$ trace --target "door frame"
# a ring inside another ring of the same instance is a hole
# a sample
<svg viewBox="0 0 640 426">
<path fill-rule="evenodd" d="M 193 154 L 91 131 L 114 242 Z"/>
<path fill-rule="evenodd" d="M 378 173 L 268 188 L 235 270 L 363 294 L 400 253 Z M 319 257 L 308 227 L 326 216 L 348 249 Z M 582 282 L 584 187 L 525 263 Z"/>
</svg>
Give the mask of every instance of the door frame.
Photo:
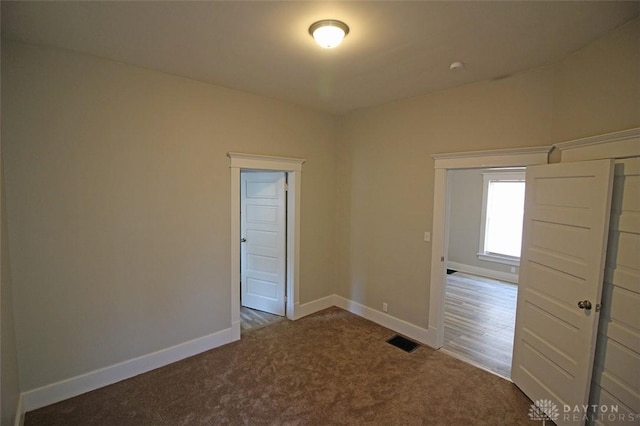
<svg viewBox="0 0 640 426">
<path fill-rule="evenodd" d="M 286 246 L 286 317 L 292 320 L 296 319 L 296 309 L 299 304 L 299 290 L 300 226 L 300 203 L 302 166 L 306 159 L 229 152 L 231 181 L 231 272 L 230 276 L 231 302 L 231 324 L 233 340 L 240 340 L 240 230 L 240 174 L 242 170 L 278 171 L 286 173 L 288 186 L 286 206 L 287 210 L 286 231 L 287 229 Z"/>
<path fill-rule="evenodd" d="M 449 171 L 459 169 L 518 167 L 540 164 L 547 164 L 551 146 L 532 147 L 468 152 L 435 154 L 430 156 L 435 160 L 434 171 L 434 192 L 430 286 L 429 309 L 429 325 L 430 345 L 435 348 L 442 348 L 444 341 L 444 315 L 446 268 L 448 253 L 449 209 L 450 189 L 450 175 Z"/>
</svg>

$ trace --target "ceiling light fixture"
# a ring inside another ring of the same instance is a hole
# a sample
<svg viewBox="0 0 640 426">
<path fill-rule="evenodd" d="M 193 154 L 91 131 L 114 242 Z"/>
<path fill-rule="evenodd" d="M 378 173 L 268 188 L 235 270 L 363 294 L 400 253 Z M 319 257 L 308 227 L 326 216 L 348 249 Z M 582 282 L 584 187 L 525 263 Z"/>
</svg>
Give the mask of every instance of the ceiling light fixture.
<svg viewBox="0 0 640 426">
<path fill-rule="evenodd" d="M 343 22 L 337 20 L 330 19 L 326 20 L 321 20 L 314 23 L 309 27 L 309 32 L 320 46 L 324 48 L 333 48 L 339 45 L 347 34 L 349 33 L 349 27 Z"/>
</svg>

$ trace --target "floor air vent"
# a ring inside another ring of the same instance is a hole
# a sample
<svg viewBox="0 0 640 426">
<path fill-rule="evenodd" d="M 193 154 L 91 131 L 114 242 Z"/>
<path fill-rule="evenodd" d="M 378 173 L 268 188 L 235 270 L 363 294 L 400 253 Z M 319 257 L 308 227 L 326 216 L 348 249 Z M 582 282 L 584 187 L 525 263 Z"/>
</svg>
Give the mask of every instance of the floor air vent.
<svg viewBox="0 0 640 426">
<path fill-rule="evenodd" d="M 413 351 L 420 346 L 419 344 L 403 337 L 399 335 L 395 335 L 395 336 L 391 338 L 386 342 L 401 349 L 409 353 Z"/>
</svg>

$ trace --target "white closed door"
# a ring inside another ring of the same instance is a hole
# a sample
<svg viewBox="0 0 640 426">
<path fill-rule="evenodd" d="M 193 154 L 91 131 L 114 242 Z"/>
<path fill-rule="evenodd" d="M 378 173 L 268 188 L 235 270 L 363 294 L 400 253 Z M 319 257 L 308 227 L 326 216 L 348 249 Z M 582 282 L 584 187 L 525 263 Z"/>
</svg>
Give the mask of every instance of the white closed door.
<svg viewBox="0 0 640 426">
<path fill-rule="evenodd" d="M 559 425 L 576 423 L 564 413 L 564 406 L 588 405 L 599 314 L 597 306 L 601 301 L 602 284 L 605 264 L 613 175 L 613 162 L 609 160 L 594 161 L 533 166 L 527 168 L 522 251 L 511 379 L 533 402 L 543 402 L 551 419 Z"/>
<path fill-rule="evenodd" d="M 284 172 L 241 172 L 241 300 L 242 306 L 263 311 L 281 316 L 285 315 L 286 247 L 286 178 Z"/>
</svg>

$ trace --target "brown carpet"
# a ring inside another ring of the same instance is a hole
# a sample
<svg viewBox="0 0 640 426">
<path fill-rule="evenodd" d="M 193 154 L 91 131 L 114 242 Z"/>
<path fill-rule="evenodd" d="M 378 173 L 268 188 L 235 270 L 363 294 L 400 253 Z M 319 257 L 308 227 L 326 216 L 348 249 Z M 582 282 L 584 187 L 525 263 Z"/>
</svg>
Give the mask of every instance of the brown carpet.
<svg viewBox="0 0 640 426">
<path fill-rule="evenodd" d="M 241 340 L 153 371 L 26 414 L 25 425 L 170 425 L 277 424 L 325 425 L 334 424 L 413 424 L 462 425 L 480 424 L 495 425 L 532 424 L 527 415 L 530 402 L 512 383 L 442 353 L 423 346 L 409 354 L 385 342 L 394 332 L 338 308 L 331 308 L 295 322 L 285 321 L 267 327 L 244 333 Z"/>
</svg>

